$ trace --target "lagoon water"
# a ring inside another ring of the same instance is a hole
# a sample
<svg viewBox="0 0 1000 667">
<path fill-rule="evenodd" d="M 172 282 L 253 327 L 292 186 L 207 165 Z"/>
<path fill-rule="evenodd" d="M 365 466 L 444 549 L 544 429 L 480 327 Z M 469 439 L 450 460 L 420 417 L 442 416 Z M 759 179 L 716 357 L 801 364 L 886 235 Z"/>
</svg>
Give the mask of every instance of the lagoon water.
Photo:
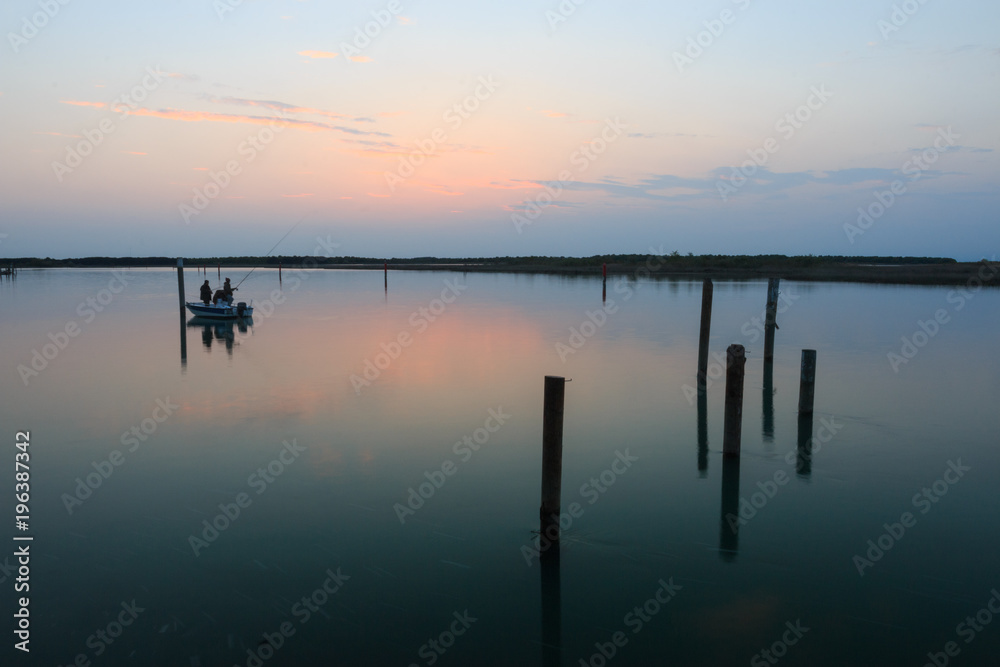
<svg viewBox="0 0 1000 667">
<path fill-rule="evenodd" d="M 702 453 L 694 394 L 701 282 L 609 279 L 604 313 L 599 279 L 439 272 L 390 272 L 387 291 L 378 271 L 285 271 L 281 294 L 275 271 L 256 270 L 236 294 L 257 306 L 253 326 L 204 325 L 179 317 L 175 271 L 137 269 L 115 275 L 105 270 L 28 270 L 0 283 L 0 334 L 4 363 L 0 409 L 7 471 L 13 470 L 16 432 L 30 431 L 30 530 L 30 554 L 31 664 L 141 665 L 605 665 L 893 665 L 994 664 L 1000 636 L 1000 540 L 998 472 L 1000 293 L 986 290 L 783 282 L 771 395 L 764 391 L 762 317 L 767 281 L 715 283 L 711 349 L 720 359 L 731 342 L 748 347 L 741 458 L 737 469 L 722 464 L 723 379 L 708 386 Z M 558 571 L 543 570 L 530 549 L 538 526 L 543 376 L 567 377 L 562 507 L 579 504 L 563 534 Z M 812 457 L 800 457 L 797 409 L 800 350 L 818 350 Z M 13 540 L 0 558 L 4 610 L 15 609 Z M 14 513 L 12 473 L 0 480 L 8 520 Z M 204 278 L 188 267 L 185 284 L 191 299 Z"/>
</svg>

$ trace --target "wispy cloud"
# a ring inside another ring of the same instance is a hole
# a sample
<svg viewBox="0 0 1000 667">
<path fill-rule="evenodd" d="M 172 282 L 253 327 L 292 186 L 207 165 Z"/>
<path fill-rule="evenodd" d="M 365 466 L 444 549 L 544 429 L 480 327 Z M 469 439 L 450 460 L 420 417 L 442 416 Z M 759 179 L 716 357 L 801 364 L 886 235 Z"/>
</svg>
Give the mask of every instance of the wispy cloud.
<svg viewBox="0 0 1000 667">
<path fill-rule="evenodd" d="M 354 62 L 359 63 L 363 63 L 372 62 L 372 58 L 362 55 L 352 56 L 349 59 Z"/>
<path fill-rule="evenodd" d="M 298 194 L 283 194 L 282 197 L 289 198 L 302 198 L 315 196 L 314 193 L 300 193 Z"/>
<path fill-rule="evenodd" d="M 305 50 L 296 53 L 303 56 L 313 59 L 330 59 L 335 58 L 340 54 L 332 52 L 317 50 Z"/>
<path fill-rule="evenodd" d="M 101 102 L 96 102 L 73 100 L 60 100 L 60 103 L 69 105 L 86 107 L 103 108 L 109 106 L 105 103 Z"/>
</svg>

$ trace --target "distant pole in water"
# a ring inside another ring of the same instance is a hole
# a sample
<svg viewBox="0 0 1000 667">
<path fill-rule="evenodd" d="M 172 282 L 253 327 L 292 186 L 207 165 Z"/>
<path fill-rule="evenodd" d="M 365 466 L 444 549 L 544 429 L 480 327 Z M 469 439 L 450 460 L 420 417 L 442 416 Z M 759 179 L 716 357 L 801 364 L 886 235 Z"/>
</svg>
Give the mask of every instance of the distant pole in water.
<svg viewBox="0 0 1000 667">
<path fill-rule="evenodd" d="M 741 438 L 745 360 L 745 349 L 743 345 L 733 344 L 727 350 L 727 370 L 725 404 L 724 436 L 723 447 L 724 456 L 739 456 L 741 447 Z"/>
<path fill-rule="evenodd" d="M 813 414 L 814 396 L 815 374 L 817 353 L 816 350 L 802 350 L 801 359 L 800 385 L 799 400 L 799 414 Z"/>
<path fill-rule="evenodd" d="M 607 298 L 606 281 L 606 277 L 602 282 L 602 303 L 606 303 Z"/>
<path fill-rule="evenodd" d="M 606 280 L 607 276 L 607 266 L 605 262 L 602 266 L 602 275 L 605 280 Z"/>
<path fill-rule="evenodd" d="M 765 316 L 765 331 L 764 354 L 763 356 L 765 363 L 773 359 L 774 337 L 777 326 L 776 321 L 777 308 L 780 278 L 770 278 L 768 282 L 768 286 Z"/>
<path fill-rule="evenodd" d="M 545 376 L 544 388 L 542 480 L 540 516 L 540 530 L 543 537 L 554 543 L 559 541 L 559 517 L 561 510 L 561 485 L 565 378 L 556 376 Z"/>
<path fill-rule="evenodd" d="M 709 351 L 709 344 L 713 295 L 714 288 L 711 278 L 707 278 L 703 281 L 701 322 L 699 342 L 698 371 L 698 377 L 699 387 L 707 383 L 707 370 Z"/>
<path fill-rule="evenodd" d="M 279 283 L 281 283 L 282 279 L 282 264 L 283 263 L 279 262 Z"/>
<path fill-rule="evenodd" d="M 177 275 L 179 294 L 179 303 L 181 316 L 183 317 L 185 309 L 185 293 L 184 286 L 183 263 L 183 259 L 178 257 L 177 264 Z"/>
<path fill-rule="evenodd" d="M 387 262 L 384 262 L 384 286 L 386 292 L 387 290 Z"/>
<path fill-rule="evenodd" d="M 219 263 L 217 267 L 218 273 L 218 277 L 221 281 L 221 263 Z"/>
</svg>

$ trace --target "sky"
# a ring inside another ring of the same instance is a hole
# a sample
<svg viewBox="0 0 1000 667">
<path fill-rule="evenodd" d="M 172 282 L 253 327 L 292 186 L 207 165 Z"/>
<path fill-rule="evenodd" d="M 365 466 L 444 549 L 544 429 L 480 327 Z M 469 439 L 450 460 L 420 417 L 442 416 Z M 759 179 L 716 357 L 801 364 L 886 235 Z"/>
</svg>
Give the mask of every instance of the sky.
<svg viewBox="0 0 1000 667">
<path fill-rule="evenodd" d="M 998 164 L 1000 101 L 1000 5 L 992 0 L 844 0 L 838 3 L 748 0 L 677 1 L 527 0 L 487 3 L 440 0 L 174 0 L 168 3 L 106 0 L 4 0 L 0 16 L 0 257 L 161 256 L 235 256 L 274 253 L 379 257 L 578 256 L 612 253 L 887 255 L 944 256 L 973 261 L 1000 255 Z"/>
</svg>

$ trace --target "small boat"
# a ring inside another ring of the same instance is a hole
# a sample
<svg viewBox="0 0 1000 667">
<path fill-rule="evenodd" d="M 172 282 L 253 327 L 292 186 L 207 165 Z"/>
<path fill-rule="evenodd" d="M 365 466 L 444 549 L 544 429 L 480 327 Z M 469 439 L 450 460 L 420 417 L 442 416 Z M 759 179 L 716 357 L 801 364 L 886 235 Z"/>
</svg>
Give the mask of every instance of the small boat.
<svg viewBox="0 0 1000 667">
<path fill-rule="evenodd" d="M 229 319 L 248 318 L 252 316 L 253 312 L 253 307 L 243 302 L 239 302 L 234 305 L 223 303 L 216 305 L 213 304 L 207 305 L 201 302 L 186 302 L 186 305 L 193 315 L 204 318 L 228 320 Z"/>
</svg>

